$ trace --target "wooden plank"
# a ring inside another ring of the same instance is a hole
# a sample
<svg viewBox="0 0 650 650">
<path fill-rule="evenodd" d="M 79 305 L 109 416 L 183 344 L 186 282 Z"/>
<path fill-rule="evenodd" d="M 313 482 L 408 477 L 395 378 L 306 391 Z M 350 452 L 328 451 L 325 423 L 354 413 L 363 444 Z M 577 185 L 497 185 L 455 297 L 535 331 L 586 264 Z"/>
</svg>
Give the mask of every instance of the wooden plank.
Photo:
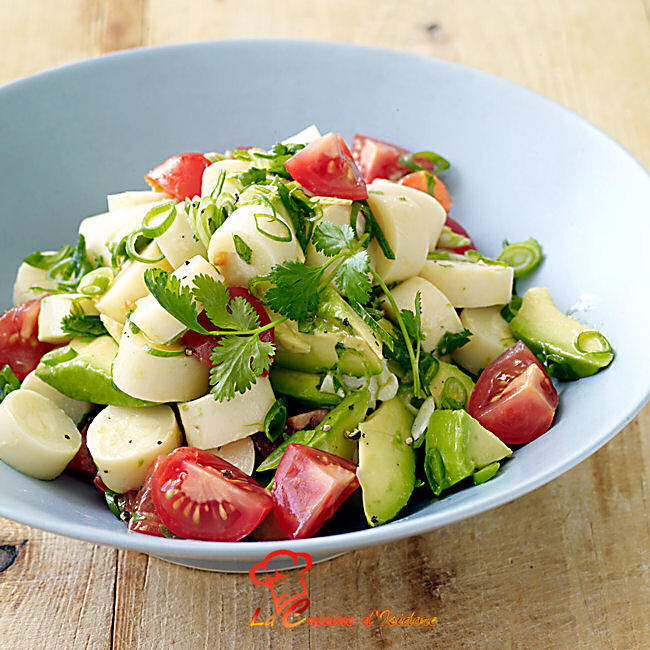
<svg viewBox="0 0 650 650">
<path fill-rule="evenodd" d="M 115 573 L 117 553 L 114 549 L 82 543 L 0 519 L 0 566 L 6 568 L 0 572 L 0 648 L 12 649 L 47 648 L 109 648 L 112 631 Z M 6 559 L 13 557 L 13 548 L 16 553 L 15 561 L 9 565 Z"/>
</svg>

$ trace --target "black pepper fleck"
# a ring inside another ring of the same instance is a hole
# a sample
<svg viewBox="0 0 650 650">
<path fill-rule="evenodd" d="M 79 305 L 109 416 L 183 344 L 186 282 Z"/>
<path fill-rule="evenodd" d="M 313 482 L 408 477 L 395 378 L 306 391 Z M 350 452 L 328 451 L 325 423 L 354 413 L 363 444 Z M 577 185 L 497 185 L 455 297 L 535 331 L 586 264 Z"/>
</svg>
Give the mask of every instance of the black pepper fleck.
<svg viewBox="0 0 650 650">
<path fill-rule="evenodd" d="M 350 411 L 354 410 L 354 405 L 352 404 L 348 406 L 349 410 L 352 410 Z"/>
<path fill-rule="evenodd" d="M 157 444 L 160 445 L 162 444 L 162 441 L 157 441 Z"/>
<path fill-rule="evenodd" d="M 231 470 L 224 470 L 223 472 L 223 476 L 227 478 L 233 478 L 234 475 Z"/>
<path fill-rule="evenodd" d="M 349 320 L 346 316 L 343 320 L 343 324 L 347 327 L 349 326 Z"/>
<path fill-rule="evenodd" d="M 65 438 L 69 440 L 70 440 L 70 436 L 67 434 L 65 434 Z"/>
<path fill-rule="evenodd" d="M 373 525 L 377 525 L 379 523 L 377 518 L 374 514 L 371 518 L 371 521 Z"/>
</svg>

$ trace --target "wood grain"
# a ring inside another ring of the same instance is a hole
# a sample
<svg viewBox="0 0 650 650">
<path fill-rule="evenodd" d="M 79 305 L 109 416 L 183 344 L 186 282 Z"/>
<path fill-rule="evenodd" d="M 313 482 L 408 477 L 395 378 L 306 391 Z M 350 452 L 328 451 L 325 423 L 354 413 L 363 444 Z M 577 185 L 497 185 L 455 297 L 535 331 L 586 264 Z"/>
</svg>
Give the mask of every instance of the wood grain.
<svg viewBox="0 0 650 650">
<path fill-rule="evenodd" d="M 261 616 L 273 614 L 270 596 L 244 576 L 201 573 L 140 555 L 76 542 L 0 520 L 0 545 L 17 546 L 17 560 L 0 574 L 0 648 L 67 648 L 334 647 L 423 648 L 428 647 L 641 648 L 650 646 L 650 441 L 650 406 L 599 453 L 549 485 L 492 512 L 401 543 L 359 551 L 313 567 L 309 574 L 312 615 L 337 613 L 362 618 L 377 609 L 439 617 L 437 626 L 429 628 L 379 626 L 270 628 L 248 626 L 254 611 L 260 606 Z M 190 4 L 167 0 L 63 0 L 54 7 L 43 0 L 0 0 L 0 83 L 53 66 L 127 47 L 216 38 L 267 37 L 311 38 L 371 44 L 445 58 L 487 70 L 542 92 L 579 112 L 616 138 L 645 164 L 650 166 L 650 85 L 650 7 L 647 0 L 411 0 L 406 11 L 404 0 L 335 0 L 266 2 L 262 0 L 195 0 Z"/>
</svg>

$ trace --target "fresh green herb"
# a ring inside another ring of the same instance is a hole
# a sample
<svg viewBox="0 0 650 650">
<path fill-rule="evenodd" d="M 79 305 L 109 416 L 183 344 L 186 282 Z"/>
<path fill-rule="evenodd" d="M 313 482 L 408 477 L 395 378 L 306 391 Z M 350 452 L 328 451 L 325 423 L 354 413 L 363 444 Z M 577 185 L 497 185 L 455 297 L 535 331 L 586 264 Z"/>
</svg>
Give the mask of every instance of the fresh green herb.
<svg viewBox="0 0 650 650">
<path fill-rule="evenodd" d="M 327 221 L 323 221 L 316 230 L 313 237 L 313 242 L 316 250 L 321 252 L 330 257 L 335 255 L 344 249 L 353 247 L 355 243 L 355 233 L 351 227 L 347 225 L 336 225 Z"/>
<path fill-rule="evenodd" d="M 500 312 L 501 316 L 509 323 L 516 315 L 522 304 L 522 298 L 513 292 L 511 302 L 503 307 Z"/>
<path fill-rule="evenodd" d="M 319 291 L 323 285 L 323 279 L 326 269 L 326 265 L 318 267 L 309 267 L 297 261 L 287 261 L 280 265 L 275 265 L 264 278 L 273 285 L 265 293 L 265 300 L 273 311 L 284 315 L 293 320 L 298 321 L 316 312 L 320 301 Z"/>
<path fill-rule="evenodd" d="M 145 284 L 162 307 L 189 328 L 200 333 L 220 337 L 211 356 L 212 365 L 210 380 L 215 400 L 229 401 L 236 392 L 244 393 L 271 364 L 274 353 L 274 344 L 260 340 L 259 334 L 274 327 L 287 319 L 283 317 L 261 327 L 254 307 L 241 295 L 231 299 L 225 284 L 203 274 L 194 278 L 194 288 L 191 290 L 172 275 L 159 269 L 148 269 L 145 273 Z M 217 330 L 208 330 L 198 322 L 198 309 L 194 300 L 201 303 L 209 320 L 216 326 Z"/>
<path fill-rule="evenodd" d="M 164 537 L 172 539 L 185 539 L 172 533 L 164 524 L 160 524 L 160 530 Z"/>
<path fill-rule="evenodd" d="M 265 434 L 270 441 L 274 442 L 283 434 L 287 418 L 287 409 L 285 400 L 282 398 L 276 400 L 267 413 L 265 417 L 263 426 Z"/>
<path fill-rule="evenodd" d="M 250 246 L 248 246 L 240 236 L 236 234 L 233 234 L 233 240 L 236 252 L 241 259 L 247 264 L 250 264 L 252 257 L 252 250 Z"/>
<path fill-rule="evenodd" d="M 440 356 L 444 356 L 463 346 L 468 343 L 472 335 L 471 331 L 464 329 L 462 331 L 456 333 L 447 331 L 443 335 L 436 348 L 436 353 Z"/>
<path fill-rule="evenodd" d="M 108 506 L 110 510 L 118 519 L 122 520 L 122 513 L 124 509 L 124 498 L 122 494 L 119 494 L 110 490 L 106 490 L 104 494 L 105 499 Z"/>
<path fill-rule="evenodd" d="M 212 392 L 219 401 L 229 401 L 237 392 L 244 393 L 255 382 L 257 378 L 270 368 L 274 353 L 274 347 L 272 343 L 263 341 L 256 335 L 247 336 L 224 336 L 220 338 L 211 356 L 210 382 L 212 386 Z"/>
<path fill-rule="evenodd" d="M 127 236 L 125 244 L 125 251 L 128 258 L 144 264 L 153 264 L 161 261 L 165 258 L 161 252 L 158 257 L 152 258 L 147 258 L 142 255 L 142 251 L 151 243 L 151 239 L 143 234 L 142 229 L 138 229 Z M 138 247 L 139 240 L 143 240 L 142 241 Z"/>
<path fill-rule="evenodd" d="M 23 259 L 23 262 L 35 268 L 45 270 L 49 270 L 64 259 L 68 258 L 74 253 L 74 248 L 69 245 L 64 245 L 57 253 L 44 253 L 37 251 L 29 255 Z"/>
<path fill-rule="evenodd" d="M 0 371 L 0 402 L 2 402 L 9 393 L 20 388 L 21 383 L 18 379 L 9 365 L 10 364 L 5 364 L 3 368 Z"/>
<path fill-rule="evenodd" d="M 362 305 L 354 300 L 350 300 L 349 303 L 352 308 L 363 320 L 367 324 L 382 343 L 390 350 L 392 350 L 394 345 L 394 338 L 377 322 L 384 316 L 380 311 L 375 314 L 377 319 L 373 314 L 371 309 Z"/>
<path fill-rule="evenodd" d="M 368 253 L 366 250 L 360 250 L 342 261 L 337 270 L 334 277 L 334 281 L 338 289 L 350 300 L 362 304 L 368 301 L 369 294 L 372 284 L 369 274 L 370 268 Z"/>
<path fill-rule="evenodd" d="M 64 316 L 61 321 L 61 328 L 64 334 L 75 337 L 98 337 L 108 334 L 99 316 L 85 314 L 78 301 L 73 301 L 71 308 L 71 313 Z"/>
<path fill-rule="evenodd" d="M 541 262 L 543 258 L 543 253 L 540 245 L 533 237 L 527 240 L 510 244 L 504 242 L 505 247 L 497 257 L 496 260 L 508 265 L 514 269 L 514 277 L 518 278 L 529 273 L 537 267 Z"/>
<path fill-rule="evenodd" d="M 442 249 L 437 249 L 428 253 L 427 258 L 429 260 L 454 261 L 473 263 L 477 263 L 481 262 L 490 265 L 507 266 L 504 262 L 498 261 L 494 259 L 486 257 L 475 250 L 471 249 L 462 254 L 456 253 Z"/>
<path fill-rule="evenodd" d="M 253 185 L 266 182 L 267 170 L 262 168 L 252 167 L 240 175 L 239 178 L 243 188 Z"/>
<path fill-rule="evenodd" d="M 439 173 L 449 168 L 450 164 L 447 160 L 438 154 L 430 151 L 420 151 L 422 152 L 408 153 L 403 154 L 398 157 L 398 162 L 401 166 L 413 171 L 431 171 L 417 160 L 419 159 L 424 159 L 433 164 L 433 173 Z"/>
<path fill-rule="evenodd" d="M 112 269 L 104 266 L 101 266 L 86 274 L 80 281 L 77 288 L 78 292 L 87 296 L 99 296 L 106 292 L 112 281 L 114 276 Z"/>
<path fill-rule="evenodd" d="M 270 151 L 266 151 L 258 149 L 242 150 L 233 150 L 233 156 L 235 159 L 248 161 L 253 163 L 253 166 L 260 168 L 266 168 L 267 172 L 271 174 L 275 174 L 283 178 L 290 179 L 291 177 L 285 166 L 286 161 L 305 146 L 304 144 L 288 144 L 276 143 Z"/>
</svg>

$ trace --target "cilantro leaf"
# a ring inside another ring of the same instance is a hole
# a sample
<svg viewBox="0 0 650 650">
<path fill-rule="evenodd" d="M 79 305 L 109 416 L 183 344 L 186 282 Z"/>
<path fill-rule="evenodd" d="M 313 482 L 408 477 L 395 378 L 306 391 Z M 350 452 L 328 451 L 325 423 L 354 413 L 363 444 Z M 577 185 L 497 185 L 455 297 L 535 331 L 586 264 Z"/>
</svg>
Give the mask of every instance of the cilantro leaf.
<svg viewBox="0 0 650 650">
<path fill-rule="evenodd" d="M 9 393 L 20 388 L 21 383 L 18 379 L 9 365 L 10 364 L 5 364 L 3 368 L 0 371 L 0 402 L 2 402 Z"/>
<path fill-rule="evenodd" d="M 522 304 L 522 299 L 520 296 L 513 292 L 511 302 L 507 304 L 501 309 L 500 313 L 502 317 L 509 323 L 516 315 Z"/>
<path fill-rule="evenodd" d="M 222 337 L 213 351 L 211 358 L 213 366 L 210 371 L 211 392 L 218 401 L 228 401 L 233 398 L 236 392 L 244 393 L 271 364 L 274 351 L 274 346 L 270 342 L 262 341 L 257 335 L 241 337 L 235 336 Z"/>
<path fill-rule="evenodd" d="M 316 228 L 313 235 L 313 242 L 317 250 L 330 257 L 335 255 L 345 249 L 349 249 L 353 247 L 355 243 L 355 235 L 351 227 L 346 224 L 340 225 L 336 225 L 328 221 L 322 221 Z"/>
<path fill-rule="evenodd" d="M 446 331 L 437 345 L 436 351 L 439 356 L 443 356 L 451 353 L 455 350 L 463 346 L 469 341 L 472 334 L 468 329 L 464 329 L 460 332 L 456 333 Z"/>
<path fill-rule="evenodd" d="M 266 181 L 267 170 L 262 168 L 252 167 L 240 175 L 239 178 L 243 189 L 251 185 L 262 183 Z"/>
<path fill-rule="evenodd" d="M 237 296 L 229 302 L 229 307 L 233 321 L 236 324 L 235 329 L 243 331 L 255 329 L 260 326 L 258 314 L 252 304 L 242 296 Z"/>
<path fill-rule="evenodd" d="M 372 315 L 372 313 L 362 305 L 356 301 L 350 300 L 349 303 L 352 308 L 363 320 L 370 328 L 380 341 L 390 350 L 392 350 L 394 345 L 394 339 L 378 322 Z M 382 317 L 381 312 L 378 316 Z"/>
<path fill-rule="evenodd" d="M 82 315 L 68 314 L 62 318 L 61 325 L 63 332 L 69 336 L 82 337 L 98 337 L 108 334 L 106 329 L 99 316 L 80 314 Z"/>
<path fill-rule="evenodd" d="M 298 321 L 316 312 L 320 301 L 319 290 L 319 285 L 324 273 L 324 267 L 309 267 L 297 261 L 287 261 L 280 265 L 275 265 L 264 279 L 268 281 L 273 285 L 266 292 L 265 299 L 272 310 L 286 316 L 290 319 Z"/>
<path fill-rule="evenodd" d="M 189 287 L 182 286 L 178 278 L 163 270 L 150 268 L 145 271 L 144 278 L 145 284 L 151 293 L 163 308 L 187 327 L 202 334 L 208 334 L 207 330 L 199 323 L 197 309 L 192 297 L 192 293 Z"/>
<path fill-rule="evenodd" d="M 364 305 L 369 300 L 372 283 L 369 273 L 369 258 L 366 250 L 362 250 L 344 260 L 337 269 L 335 276 L 335 282 L 337 287 L 348 299 Z"/>
</svg>

